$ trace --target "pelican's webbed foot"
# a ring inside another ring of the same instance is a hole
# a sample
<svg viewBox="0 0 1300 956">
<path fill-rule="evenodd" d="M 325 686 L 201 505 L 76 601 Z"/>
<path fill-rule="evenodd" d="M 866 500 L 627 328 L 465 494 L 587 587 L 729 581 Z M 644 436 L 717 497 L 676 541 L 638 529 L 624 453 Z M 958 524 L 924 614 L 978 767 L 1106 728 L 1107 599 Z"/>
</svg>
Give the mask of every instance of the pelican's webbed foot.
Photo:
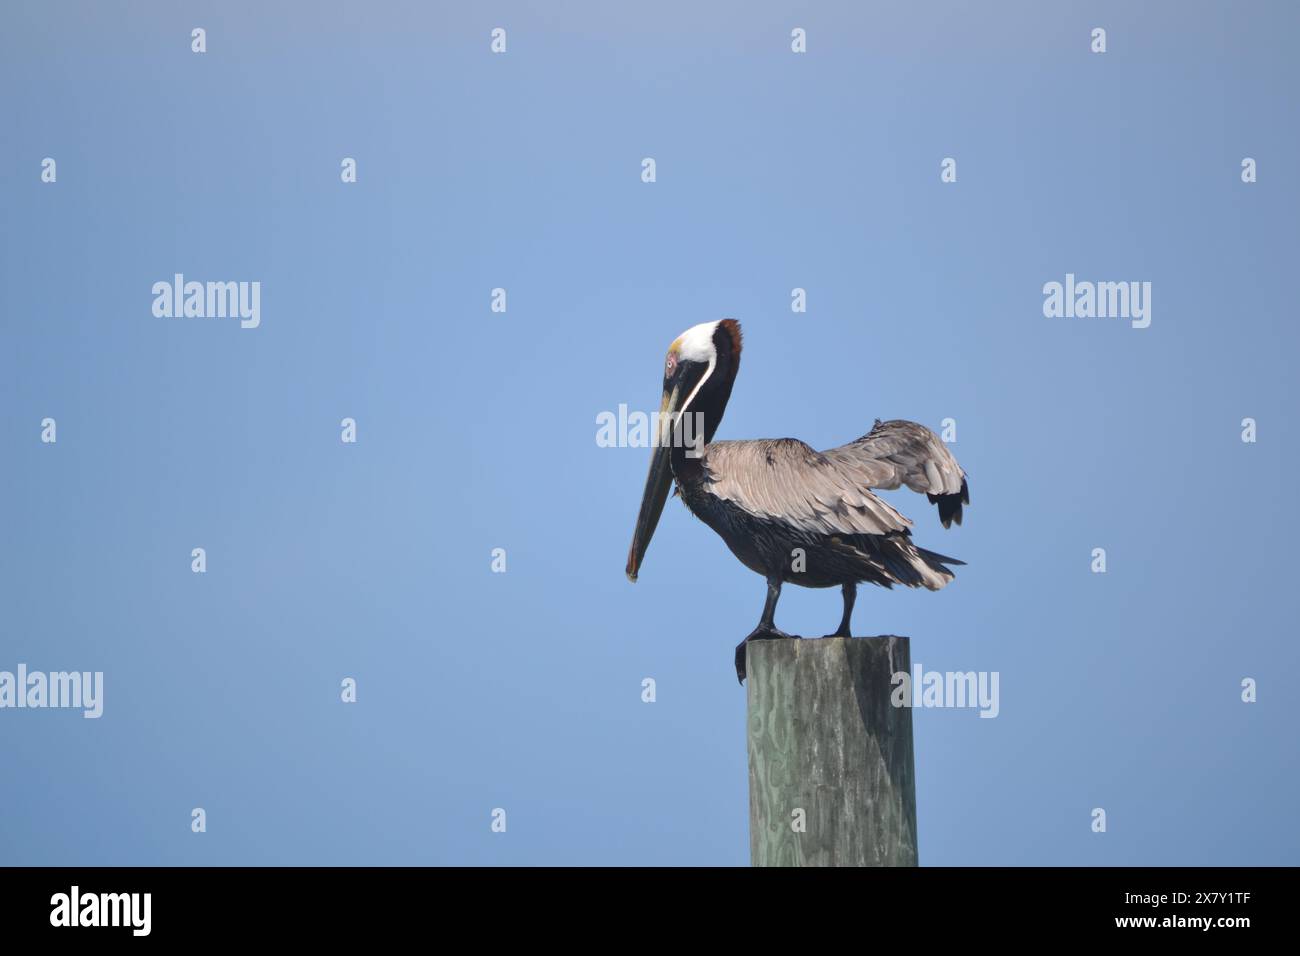
<svg viewBox="0 0 1300 956">
<path fill-rule="evenodd" d="M 746 665 L 747 661 L 747 645 L 750 641 L 776 639 L 800 639 L 798 635 L 792 635 L 784 632 L 772 626 L 765 626 L 761 624 L 735 648 L 735 664 L 738 681 L 743 685 L 747 675 Z"/>
</svg>

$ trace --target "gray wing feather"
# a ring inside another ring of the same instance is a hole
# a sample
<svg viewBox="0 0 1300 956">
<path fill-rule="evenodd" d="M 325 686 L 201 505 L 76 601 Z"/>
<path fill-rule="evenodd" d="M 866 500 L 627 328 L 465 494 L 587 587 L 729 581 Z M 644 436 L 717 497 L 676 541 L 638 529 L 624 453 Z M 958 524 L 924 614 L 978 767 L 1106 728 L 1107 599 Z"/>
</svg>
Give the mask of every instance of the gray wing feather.
<svg viewBox="0 0 1300 956">
<path fill-rule="evenodd" d="M 961 523 L 961 505 L 970 501 L 965 473 L 942 440 L 932 430 L 914 422 L 895 420 L 886 422 L 877 421 L 871 432 L 853 442 L 824 452 L 826 457 L 870 487 L 889 490 L 905 485 L 914 492 L 927 494 L 931 501 L 939 505 L 941 519 L 946 527 L 952 520 Z"/>
<path fill-rule="evenodd" d="M 914 492 L 935 495 L 960 493 L 965 474 L 943 441 L 931 429 L 913 422 L 897 420 L 876 423 L 871 432 L 851 443 L 828 450 L 824 454 L 850 471 L 860 475 L 869 487 L 891 490 L 905 485 Z"/>
<path fill-rule="evenodd" d="M 707 445 L 702 461 L 710 492 L 757 516 L 779 520 L 811 533 L 882 535 L 906 530 L 912 522 L 870 491 L 874 488 L 892 490 L 904 485 L 938 504 L 943 525 L 961 521 L 961 504 L 970 502 L 964 472 L 941 439 L 925 426 L 907 421 L 876 422 L 871 432 L 853 442 L 820 453 L 796 439 L 715 442 Z"/>
<path fill-rule="evenodd" d="M 702 460 L 710 492 L 752 514 L 779 520 L 805 531 L 822 534 L 862 534 L 881 535 L 905 530 L 912 522 L 872 493 L 850 462 L 817 451 L 795 438 L 770 440 L 715 442 L 708 445 Z"/>
</svg>

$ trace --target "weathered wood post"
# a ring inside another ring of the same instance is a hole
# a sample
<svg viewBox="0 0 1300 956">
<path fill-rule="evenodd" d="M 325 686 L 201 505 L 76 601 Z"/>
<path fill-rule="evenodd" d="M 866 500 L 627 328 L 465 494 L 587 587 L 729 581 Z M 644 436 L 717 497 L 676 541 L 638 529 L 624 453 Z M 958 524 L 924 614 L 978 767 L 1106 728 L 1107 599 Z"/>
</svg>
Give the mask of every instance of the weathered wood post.
<svg viewBox="0 0 1300 956">
<path fill-rule="evenodd" d="M 916 812 L 911 708 L 891 705 L 892 674 L 910 671 L 910 649 L 907 637 L 885 637 L 759 640 L 748 644 L 747 685 L 751 865 L 759 866 L 917 866 Z"/>
</svg>

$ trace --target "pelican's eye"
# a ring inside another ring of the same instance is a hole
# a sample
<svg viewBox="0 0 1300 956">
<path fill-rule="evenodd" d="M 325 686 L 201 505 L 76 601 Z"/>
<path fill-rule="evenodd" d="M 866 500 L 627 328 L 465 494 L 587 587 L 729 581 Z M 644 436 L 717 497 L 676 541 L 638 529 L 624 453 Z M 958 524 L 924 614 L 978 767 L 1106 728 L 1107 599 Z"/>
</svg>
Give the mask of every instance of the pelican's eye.
<svg viewBox="0 0 1300 956">
<path fill-rule="evenodd" d="M 671 377 L 675 370 L 677 365 L 677 357 L 675 353 L 669 353 L 666 360 L 665 371 L 665 377 Z"/>
</svg>

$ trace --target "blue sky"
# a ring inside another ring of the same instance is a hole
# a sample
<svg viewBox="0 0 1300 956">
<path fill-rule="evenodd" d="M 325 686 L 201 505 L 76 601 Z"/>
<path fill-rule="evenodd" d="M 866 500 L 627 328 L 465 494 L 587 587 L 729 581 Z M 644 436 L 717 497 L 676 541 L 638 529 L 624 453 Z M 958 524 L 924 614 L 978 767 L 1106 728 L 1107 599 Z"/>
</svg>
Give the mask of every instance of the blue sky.
<svg viewBox="0 0 1300 956">
<path fill-rule="evenodd" d="M 958 422 L 954 452 L 970 474 L 972 501 L 964 527 L 944 532 L 921 497 L 887 493 L 916 523 L 917 542 L 969 562 L 943 593 L 862 591 L 854 631 L 911 635 L 913 660 L 933 669 L 1000 672 L 1001 714 L 921 709 L 914 717 L 922 864 L 1296 864 L 1299 854 L 1292 565 L 1297 519 L 1288 482 L 1298 469 L 1293 387 L 1297 116 L 1293 4 L 654 4 L 573 4 L 7 4 L 0 39 L 0 254 L 0 668 L 104 671 L 104 717 L 50 710 L 0 711 L 0 863 L 746 864 L 748 858 L 744 698 L 732 674 L 732 647 L 758 620 L 764 588 L 704 525 L 670 502 L 635 587 L 622 576 L 648 453 L 595 443 L 600 411 L 657 407 L 663 350 L 687 326 L 732 315 L 746 331 L 745 361 L 719 438 L 796 436 L 822 448 L 860 436 L 876 417 Z M 151 285 L 179 271 L 196 280 L 261 282 L 261 324 L 153 317 Z M 1152 282 L 1152 323 L 1044 318 L 1042 286 L 1065 278 Z M 840 613 L 836 592 L 787 589 L 776 619 L 797 634 L 832 631 Z M 343 676 L 358 680 L 357 704 L 338 701 Z M 341 158 L 357 158 L 358 182 L 340 183 Z M 808 53 L 789 52 L 794 26 L 808 30 Z M 1107 53 L 1088 52 L 1095 26 L 1107 28 Z M 939 182 L 942 158 L 957 159 L 957 183 Z M 1241 182 L 1242 157 L 1258 160 L 1258 183 Z M 42 418 L 57 419 L 58 443 L 40 442 Z M 356 445 L 339 441 L 342 418 L 358 421 Z M 1093 548 L 1107 549 L 1107 574 L 1089 572 Z M 208 572 L 190 573 L 192 548 L 206 548 Z M 191 808 L 207 810 L 207 833 L 190 832 Z M 1258 702 L 1241 703 L 1242 678 L 1258 680 Z M 504 56 L 487 48 L 496 26 L 508 30 Z M 1107 809 L 1107 833 L 1090 831 L 1092 807 Z M 808 312 L 790 312 L 793 287 L 807 289 Z M 491 549 L 507 549 L 507 573 L 491 573 Z M 42 158 L 57 160 L 57 183 L 40 182 Z M 494 807 L 507 809 L 507 833 L 489 831 Z M 1258 442 L 1240 441 L 1242 418 L 1258 421 Z M 190 52 L 195 26 L 207 29 L 207 53 Z M 488 308 L 496 287 L 508 289 L 507 313 Z"/>
</svg>

